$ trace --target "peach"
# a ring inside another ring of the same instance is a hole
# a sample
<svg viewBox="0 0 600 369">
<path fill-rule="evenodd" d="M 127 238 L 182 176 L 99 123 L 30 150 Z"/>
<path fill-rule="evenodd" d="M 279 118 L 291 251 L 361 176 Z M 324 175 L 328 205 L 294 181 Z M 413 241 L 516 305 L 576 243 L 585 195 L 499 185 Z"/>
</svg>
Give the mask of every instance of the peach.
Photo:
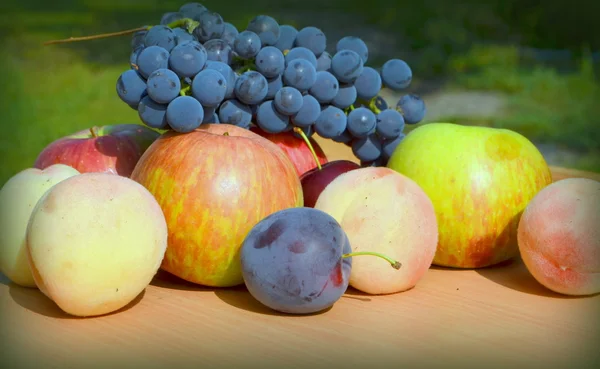
<svg viewBox="0 0 600 369">
<path fill-rule="evenodd" d="M 146 288 L 160 267 L 167 245 L 167 224 L 161 208 L 153 196 L 143 186 L 129 178 L 108 173 L 86 173 L 66 179 L 54 186 L 42 196 L 33 211 L 27 227 L 26 244 L 27 256 L 35 282 L 41 292 L 51 299 L 66 313 L 77 316 L 95 316 L 114 312 L 129 304 Z"/>
<path fill-rule="evenodd" d="M 314 207 L 329 214 L 339 222 L 348 236 L 353 252 L 373 252 L 380 253 L 399 261 L 402 265 L 399 270 L 395 270 L 383 259 L 371 256 L 352 256 L 352 268 L 349 285 L 368 294 L 387 294 L 405 291 L 414 287 L 430 267 L 436 251 L 438 239 L 438 228 L 433 204 L 423 190 L 411 179 L 391 169 L 383 167 L 365 167 L 341 174 L 326 186 L 318 198 Z"/>
<path fill-rule="evenodd" d="M 522 260 L 529 271 L 538 282 L 554 292 L 569 295 L 587 295 L 600 293 L 600 182 L 583 178 L 568 178 L 552 183 L 540 191 L 529 203 L 522 214 L 518 228 L 518 244 Z"/>
</svg>

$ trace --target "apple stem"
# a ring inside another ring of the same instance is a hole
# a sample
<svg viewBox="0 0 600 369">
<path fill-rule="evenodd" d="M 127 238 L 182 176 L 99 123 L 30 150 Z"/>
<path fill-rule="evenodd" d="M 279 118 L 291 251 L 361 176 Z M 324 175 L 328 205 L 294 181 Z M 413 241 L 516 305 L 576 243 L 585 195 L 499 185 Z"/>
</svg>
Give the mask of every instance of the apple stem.
<svg viewBox="0 0 600 369">
<path fill-rule="evenodd" d="M 98 127 L 94 126 L 90 128 L 90 132 L 93 138 L 97 138 L 98 136 L 96 130 L 97 132 L 97 128 Z"/>
<path fill-rule="evenodd" d="M 380 253 L 374 252 L 362 251 L 364 252 L 353 252 L 345 254 L 342 255 L 343 258 L 350 257 L 365 255 L 374 256 L 382 258 L 390 263 L 393 268 L 397 270 L 401 268 L 402 264 L 400 262 L 396 261 L 385 255 Z"/>
<path fill-rule="evenodd" d="M 293 130 L 300 135 L 305 142 L 309 148 L 309 149 L 312 154 L 318 168 L 320 171 L 322 168 L 320 162 L 313 147 L 305 133 L 298 127 L 294 127 Z"/>
<path fill-rule="evenodd" d="M 229 136 L 229 134 L 227 131 L 223 133 L 223 136 Z"/>
</svg>

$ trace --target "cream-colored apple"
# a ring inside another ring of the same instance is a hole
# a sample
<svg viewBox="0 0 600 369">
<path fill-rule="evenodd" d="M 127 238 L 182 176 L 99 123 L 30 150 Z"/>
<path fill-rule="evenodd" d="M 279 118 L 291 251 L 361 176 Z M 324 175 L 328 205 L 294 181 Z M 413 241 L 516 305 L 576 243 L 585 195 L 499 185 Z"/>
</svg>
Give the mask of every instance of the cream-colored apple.
<svg viewBox="0 0 600 369">
<path fill-rule="evenodd" d="M 27 231 L 27 256 L 36 283 L 41 291 L 67 313 L 76 316 L 93 316 L 107 314 L 121 309 L 137 297 L 148 285 L 159 268 L 167 246 L 167 225 L 161 209 L 154 197 L 140 184 L 126 177 L 105 173 L 84 173 L 60 182 L 44 194 L 37 204 L 31 216 Z"/>
<path fill-rule="evenodd" d="M 25 243 L 27 225 L 32 212 L 36 204 L 46 191 L 56 184 L 67 178 L 80 174 L 75 168 L 62 164 L 54 164 L 43 170 L 35 168 L 27 168 L 14 175 L 5 183 L 0 191 L 0 271 L 14 283 L 24 287 L 36 287 L 26 256 Z"/>
<path fill-rule="evenodd" d="M 366 167 L 343 173 L 336 178 L 322 191 L 314 207 L 333 216 L 341 225 L 348 237 L 353 252 L 374 252 L 386 255 L 402 264 L 399 270 L 394 269 L 382 258 L 370 256 L 353 256 L 349 285 L 368 294 L 387 294 L 405 291 L 414 287 L 430 267 L 437 247 L 438 231 L 434 207 L 427 195 L 415 182 L 391 169 L 383 167 Z"/>
</svg>

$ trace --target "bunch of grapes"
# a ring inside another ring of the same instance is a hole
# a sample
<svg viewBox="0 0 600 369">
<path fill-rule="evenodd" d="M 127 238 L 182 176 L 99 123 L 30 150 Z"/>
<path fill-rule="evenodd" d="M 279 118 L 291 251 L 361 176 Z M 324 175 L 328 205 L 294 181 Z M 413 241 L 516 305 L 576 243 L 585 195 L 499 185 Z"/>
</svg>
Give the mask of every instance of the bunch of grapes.
<svg viewBox="0 0 600 369">
<path fill-rule="evenodd" d="M 178 11 L 164 14 L 159 24 L 134 33 L 131 43 L 130 69 L 121 74 L 117 82 L 117 93 L 122 100 L 138 112 L 141 121 L 149 127 L 186 133 L 198 128 L 202 123 L 226 123 L 246 128 L 255 125 L 269 134 L 289 131 L 309 137 L 315 134 L 348 145 L 363 166 L 384 166 L 396 147 L 404 137 L 404 124 L 416 124 L 423 119 L 426 110 L 423 100 L 418 96 L 407 92 L 391 108 L 379 94 L 384 86 L 397 92 L 406 89 L 412 81 L 412 69 L 402 59 L 390 59 L 377 69 L 367 65 L 370 50 L 360 37 L 348 36 L 341 38 L 330 52 L 326 50 L 326 35 L 319 29 L 310 25 L 299 30 L 290 25 L 281 25 L 269 15 L 258 15 L 250 21 L 244 30 L 239 30 L 232 24 L 224 21 L 221 15 L 194 1 L 184 5 Z"/>
</svg>

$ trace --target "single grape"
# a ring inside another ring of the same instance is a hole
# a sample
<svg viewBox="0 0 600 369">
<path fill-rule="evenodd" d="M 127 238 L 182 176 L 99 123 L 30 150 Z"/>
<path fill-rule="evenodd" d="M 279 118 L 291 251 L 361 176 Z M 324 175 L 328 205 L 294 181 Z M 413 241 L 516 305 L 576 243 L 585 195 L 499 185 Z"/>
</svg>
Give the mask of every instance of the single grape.
<svg viewBox="0 0 600 369">
<path fill-rule="evenodd" d="M 375 99 L 375 105 L 379 110 L 383 110 L 388 109 L 388 105 L 384 98 L 381 96 L 376 96 Z"/>
<path fill-rule="evenodd" d="M 235 83 L 234 91 L 237 99 L 248 105 L 257 104 L 263 101 L 268 91 L 268 84 L 266 78 L 258 72 L 254 71 L 248 71 L 239 76 Z"/>
<path fill-rule="evenodd" d="M 221 39 L 225 40 L 231 48 L 233 45 L 235 38 L 239 33 L 239 32 L 235 26 L 232 23 L 226 22 L 224 24 L 224 30 L 222 36 L 221 34 Z"/>
<path fill-rule="evenodd" d="M 133 106 L 137 106 L 144 95 L 146 95 L 146 81 L 140 76 L 138 72 L 132 69 L 129 69 L 122 73 L 119 77 L 116 84 L 116 90 L 120 99 L 127 104 Z"/>
<path fill-rule="evenodd" d="M 287 85 L 295 88 L 302 92 L 308 91 L 314 84 L 316 80 L 316 75 L 317 73 L 315 67 L 308 61 L 304 59 L 296 59 L 287 65 L 283 75 L 283 82 Z"/>
<path fill-rule="evenodd" d="M 265 96 L 265 100 L 270 100 L 274 99 L 277 92 L 283 87 L 283 83 L 281 75 L 273 78 L 267 79 L 268 87 L 267 95 Z"/>
<path fill-rule="evenodd" d="M 176 35 L 176 44 L 178 45 L 187 41 L 197 41 L 196 37 L 185 29 L 180 27 L 177 27 L 173 29 L 173 30 Z"/>
<path fill-rule="evenodd" d="M 295 207 L 278 211 L 266 217 L 253 227 L 246 236 L 242 244 L 240 253 L 243 279 L 250 294 L 261 303 L 274 310 L 287 313 L 302 314 L 314 313 L 331 307 L 344 293 L 348 286 L 353 259 L 342 255 L 352 252 L 348 237 L 338 222 L 330 215 L 322 211 L 309 207 Z"/>
<path fill-rule="evenodd" d="M 205 6 L 197 2 L 190 2 L 183 5 L 179 8 L 179 12 L 183 14 L 184 14 L 185 17 L 198 21 L 199 20 L 199 16 L 204 12 L 208 10 Z"/>
<path fill-rule="evenodd" d="M 353 140 L 351 148 L 354 155 L 360 160 L 366 162 L 373 161 L 380 157 L 382 153 L 382 142 L 376 135 L 372 134 L 371 135 Z"/>
<path fill-rule="evenodd" d="M 180 12 L 167 12 L 166 14 L 165 12 L 161 18 L 160 23 L 162 25 L 167 25 L 178 20 L 183 19 L 185 18 L 185 14 L 184 14 Z"/>
<path fill-rule="evenodd" d="M 158 129 L 168 129 L 168 123 L 166 118 L 166 114 L 167 104 L 160 104 L 154 101 L 148 96 L 146 94 L 141 100 L 137 108 L 140 119 L 144 124 L 151 128 Z"/>
<path fill-rule="evenodd" d="M 349 132 L 356 138 L 363 138 L 368 136 L 375 132 L 376 124 L 376 117 L 374 113 L 368 108 L 361 107 L 351 111 L 347 117 L 347 128 Z"/>
<path fill-rule="evenodd" d="M 376 131 L 378 136 L 385 140 L 390 139 L 397 137 L 403 132 L 405 126 L 405 122 L 403 117 L 397 110 L 393 109 L 385 109 L 380 112 L 377 116 Z"/>
<path fill-rule="evenodd" d="M 198 100 L 204 107 L 216 107 L 224 100 L 227 89 L 227 83 L 225 78 L 219 71 L 212 69 L 204 69 L 197 74 L 194 78 L 191 86 L 192 96 Z"/>
<path fill-rule="evenodd" d="M 324 33 L 318 28 L 313 26 L 305 27 L 298 31 L 295 42 L 295 46 L 304 47 L 308 49 L 313 52 L 316 57 L 318 57 L 325 51 L 326 47 L 326 37 Z"/>
<path fill-rule="evenodd" d="M 237 78 L 236 74 L 230 66 L 222 62 L 208 60 L 206 63 L 205 69 L 212 69 L 216 70 L 222 74 L 225 78 L 227 87 L 227 90 L 225 95 L 225 99 L 231 99 L 235 97 L 234 90 L 235 83 Z"/>
<path fill-rule="evenodd" d="M 357 53 L 361 58 L 363 64 L 366 64 L 368 59 L 369 53 L 368 48 L 364 41 L 358 37 L 352 36 L 346 36 L 339 40 L 336 45 L 336 52 L 339 52 L 343 50 L 351 50 Z"/>
<path fill-rule="evenodd" d="M 360 166 L 363 167 L 382 167 L 386 166 L 387 162 L 387 159 L 383 157 L 383 155 L 373 161 L 360 161 Z"/>
<path fill-rule="evenodd" d="M 382 88 L 382 84 L 381 77 L 378 71 L 371 67 L 366 66 L 368 67 L 364 67 L 362 72 L 355 81 L 354 85 L 356 88 L 358 98 L 366 100 L 370 100 L 379 94 Z"/>
<path fill-rule="evenodd" d="M 260 104 L 257 110 L 256 115 L 256 122 L 259 128 L 264 131 L 268 133 L 280 133 L 286 131 L 290 125 L 289 116 L 281 113 L 276 109 L 274 105 L 273 100 L 268 100 Z"/>
<path fill-rule="evenodd" d="M 140 47 L 145 47 L 144 42 L 145 37 L 147 32 L 147 30 L 141 30 L 134 33 L 131 40 L 131 49 L 134 50 Z"/>
<path fill-rule="evenodd" d="M 355 51 L 349 50 L 342 50 L 333 55 L 331 66 L 331 72 L 340 82 L 347 83 L 353 83 L 359 77 L 363 70 L 363 63 L 361 58 Z"/>
<path fill-rule="evenodd" d="M 311 125 L 309 126 L 303 127 L 299 127 L 297 128 L 301 129 L 304 134 L 307 138 L 311 138 L 313 136 L 314 132 L 313 126 Z M 294 131 L 292 131 L 292 135 L 297 138 L 299 139 L 303 139 L 303 137 L 298 133 Z"/>
<path fill-rule="evenodd" d="M 199 101 L 190 96 L 179 96 L 169 103 L 166 112 L 166 118 L 169 125 L 174 131 L 182 133 L 190 132 L 197 128 L 201 125 L 204 118 L 204 111 Z"/>
<path fill-rule="evenodd" d="M 246 30 L 250 31 L 258 35 L 260 39 L 262 45 L 269 46 L 275 45 L 278 40 L 280 36 L 280 27 L 277 21 L 273 18 L 267 15 L 258 15 L 253 18 L 249 23 Z"/>
<path fill-rule="evenodd" d="M 276 93 L 273 105 L 280 113 L 288 116 L 296 114 L 302 107 L 303 101 L 303 97 L 301 93 L 297 89 L 287 86 L 282 88 Z"/>
<path fill-rule="evenodd" d="M 382 67 L 380 72 L 382 81 L 384 85 L 392 90 L 397 91 L 407 88 L 410 84 L 412 79 L 412 73 L 411 69 L 408 64 L 404 61 L 399 59 L 390 59 L 384 63 Z"/>
<path fill-rule="evenodd" d="M 303 59 L 308 61 L 312 64 L 315 69 L 317 68 L 317 59 L 315 55 L 312 51 L 304 47 L 298 46 L 289 50 L 289 52 L 285 56 L 285 61 L 287 66 L 294 60 L 299 59 Z"/>
<path fill-rule="evenodd" d="M 387 162 L 397 147 L 400 143 L 406 136 L 404 133 L 400 133 L 397 137 L 391 140 L 386 140 L 383 142 L 382 149 L 382 156 Z"/>
<path fill-rule="evenodd" d="M 347 127 L 347 117 L 341 109 L 333 106 L 326 106 L 321 112 L 314 124 L 315 131 L 323 138 L 332 138 L 341 135 Z"/>
<path fill-rule="evenodd" d="M 303 101 L 302 105 L 300 109 L 297 113 L 292 116 L 292 123 L 298 127 L 305 128 L 313 125 L 318 118 L 321 113 L 321 107 L 319 103 L 313 96 L 307 94 L 302 96 Z"/>
<path fill-rule="evenodd" d="M 426 113 L 426 109 L 424 101 L 417 95 L 413 94 L 408 94 L 401 97 L 397 103 L 397 107 L 400 111 L 403 116 L 405 123 L 410 124 L 416 124 L 420 122 L 424 117 Z"/>
<path fill-rule="evenodd" d="M 144 44 L 146 47 L 153 46 L 158 46 L 163 48 L 169 52 L 176 46 L 176 35 L 174 31 L 170 28 L 164 25 L 156 25 L 149 29 L 146 34 L 144 40 Z"/>
<path fill-rule="evenodd" d="M 190 77 L 194 76 L 203 69 L 207 61 L 207 52 L 204 46 L 197 41 L 187 41 L 181 43 L 174 48 L 173 49 L 170 54 L 168 63 L 170 69 L 174 71 L 180 78 Z"/>
<path fill-rule="evenodd" d="M 337 79 L 330 72 L 326 71 L 317 71 L 316 74 L 316 78 L 315 82 L 309 90 L 309 93 L 315 97 L 318 102 L 322 104 L 331 102 L 335 98 L 339 91 L 339 84 Z"/>
<path fill-rule="evenodd" d="M 332 58 L 330 54 L 326 51 L 324 51 L 317 59 L 317 68 L 316 66 L 317 71 L 329 71 L 331 67 L 331 62 Z"/>
<path fill-rule="evenodd" d="M 296 37 L 298 32 L 294 26 L 288 25 L 280 25 L 279 29 L 280 31 L 279 38 L 275 44 L 273 45 L 283 52 L 283 51 L 292 49 L 294 45 Z"/>
<path fill-rule="evenodd" d="M 278 49 L 272 46 L 266 46 L 261 49 L 256 56 L 255 62 L 256 70 L 262 74 L 267 78 L 272 78 L 277 76 L 282 75 L 285 68 L 285 59 L 283 53 Z"/>
<path fill-rule="evenodd" d="M 203 115 L 204 117 L 202 123 L 219 123 L 218 118 L 216 111 L 218 107 L 218 105 L 214 107 L 209 107 L 203 106 Z"/>
<path fill-rule="evenodd" d="M 249 128 L 252 118 L 252 113 L 251 108 L 247 105 L 235 99 L 229 99 L 231 100 L 226 100 L 220 105 L 219 110 L 219 121 L 222 123 L 230 124 L 245 128 Z"/>
<path fill-rule="evenodd" d="M 176 73 L 169 69 L 165 68 L 161 68 L 153 72 L 147 79 L 147 92 L 148 96 L 158 103 L 165 104 L 169 103 L 179 95 L 181 88 L 181 83 L 179 78 Z"/>
<path fill-rule="evenodd" d="M 204 46 L 207 52 L 208 60 L 220 61 L 229 65 L 231 63 L 233 56 L 233 52 L 230 46 L 225 40 L 221 39 L 212 39 L 204 43 Z"/>
<path fill-rule="evenodd" d="M 237 35 L 234 40 L 233 49 L 238 55 L 240 58 L 247 59 L 252 59 L 257 55 L 260 50 L 262 46 L 261 41 L 258 35 L 252 31 L 244 30 Z"/>
<path fill-rule="evenodd" d="M 139 72 L 144 78 L 148 78 L 151 73 L 158 69 L 164 68 L 168 68 L 169 60 L 169 52 L 165 49 L 159 46 L 150 46 L 145 48 L 139 53 L 136 64 Z"/>
<path fill-rule="evenodd" d="M 220 14 L 208 10 L 201 13 L 198 17 L 198 21 L 200 24 L 193 31 L 194 35 L 199 41 L 203 43 L 208 41 L 214 39 L 220 38 L 223 33 L 225 28 L 223 19 Z"/>
<path fill-rule="evenodd" d="M 144 50 L 144 48 L 143 46 L 139 46 L 136 49 L 132 50 L 132 51 L 130 55 L 130 65 L 131 69 L 136 69 L 137 71 L 137 59 L 142 50 Z"/>
<path fill-rule="evenodd" d="M 331 102 L 331 104 L 341 109 L 345 109 L 349 107 L 354 104 L 357 98 L 357 92 L 355 86 L 352 84 L 340 84 L 338 92 L 334 98 Z"/>
<path fill-rule="evenodd" d="M 343 133 L 337 136 L 332 137 L 331 139 L 336 142 L 340 143 L 344 143 L 346 144 L 351 143 L 354 138 L 347 128 Z"/>
</svg>

